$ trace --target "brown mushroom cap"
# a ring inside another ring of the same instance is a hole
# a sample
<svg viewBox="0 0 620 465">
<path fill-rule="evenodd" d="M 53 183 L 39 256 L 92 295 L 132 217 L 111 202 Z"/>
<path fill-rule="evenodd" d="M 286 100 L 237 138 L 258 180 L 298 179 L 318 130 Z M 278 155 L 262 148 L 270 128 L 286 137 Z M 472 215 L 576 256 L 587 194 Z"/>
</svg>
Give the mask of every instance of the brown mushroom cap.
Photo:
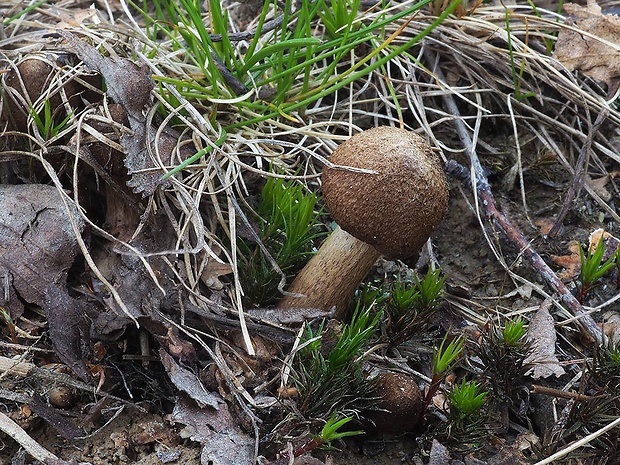
<svg viewBox="0 0 620 465">
<path fill-rule="evenodd" d="M 401 373 L 385 372 L 378 375 L 373 396 L 379 398 L 375 406 L 378 409 L 365 412 L 364 416 L 373 421 L 379 433 L 398 434 L 411 430 L 416 426 L 420 411 L 423 407 L 422 394 L 415 379 L 409 375 Z"/>
<path fill-rule="evenodd" d="M 332 164 L 375 171 L 376 174 L 361 173 L 335 167 L 325 167 L 322 174 L 323 194 L 328 210 L 340 227 L 363 242 L 371 245 L 388 258 L 407 258 L 418 252 L 443 217 L 448 205 L 448 186 L 440 157 L 423 138 L 412 132 L 397 128 L 381 126 L 358 133 L 343 143 L 332 153 L 330 160 Z"/>
</svg>

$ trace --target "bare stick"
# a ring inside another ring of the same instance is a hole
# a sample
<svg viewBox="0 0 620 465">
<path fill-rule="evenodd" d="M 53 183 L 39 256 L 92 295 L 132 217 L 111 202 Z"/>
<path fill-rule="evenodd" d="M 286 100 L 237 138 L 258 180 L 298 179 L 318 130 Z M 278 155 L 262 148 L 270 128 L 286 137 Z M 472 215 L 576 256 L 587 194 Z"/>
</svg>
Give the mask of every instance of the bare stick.
<svg viewBox="0 0 620 465">
<path fill-rule="evenodd" d="M 29 454 L 37 460 L 43 463 L 52 463 L 60 461 L 56 456 L 41 446 L 32 438 L 16 423 L 3 413 L 0 411 L 0 430 L 12 438 L 26 450 L 28 454 Z"/>
<path fill-rule="evenodd" d="M 0 380 L 8 374 L 16 376 L 45 381 L 56 384 L 63 384 L 85 392 L 93 393 L 96 387 L 75 379 L 64 373 L 58 373 L 53 371 L 38 367 L 31 363 L 23 361 L 18 361 L 0 355 Z M 141 411 L 145 411 L 142 407 L 115 396 L 113 396 L 102 391 L 96 391 L 97 394 L 123 403 L 134 407 Z M 0 398 L 5 396 L 0 393 Z"/>
<path fill-rule="evenodd" d="M 579 196 L 585 179 L 585 175 L 590 157 L 592 143 L 600 127 L 608 115 L 607 111 L 603 110 L 598 116 L 594 124 L 589 124 L 590 128 L 585 142 L 580 151 L 575 170 L 574 179 L 573 183 L 569 189 L 561 210 L 555 221 L 555 223 L 547 235 L 553 238 L 558 233 L 569 210 L 572 207 L 574 199 Z"/>
<path fill-rule="evenodd" d="M 592 317 L 588 314 L 570 291 L 525 238 L 522 234 L 497 207 L 495 200 L 483 168 L 478 157 L 469 133 L 452 95 L 445 93 L 441 96 L 448 111 L 454 116 L 454 122 L 459 139 L 464 146 L 469 157 L 475 174 L 475 184 L 471 187 L 476 190 L 479 196 L 482 209 L 489 220 L 494 221 L 512 244 L 516 246 L 523 255 L 551 288 L 560 295 L 560 301 L 571 311 L 582 330 L 598 343 L 602 343 L 602 334 L 599 327 Z M 472 183 L 470 171 L 455 161 L 450 160 L 447 165 L 448 172 L 458 177 L 465 183 Z M 442 71 L 436 65 L 434 72 L 439 81 L 445 81 Z M 433 52 L 427 51 L 433 62 L 437 63 Z"/>
<path fill-rule="evenodd" d="M 570 400 L 583 401 L 593 401 L 600 400 L 604 399 L 608 397 L 606 394 L 602 395 L 592 396 L 571 392 L 561 390 L 545 386 L 537 385 L 532 385 L 532 394 L 541 394 Z"/>
</svg>

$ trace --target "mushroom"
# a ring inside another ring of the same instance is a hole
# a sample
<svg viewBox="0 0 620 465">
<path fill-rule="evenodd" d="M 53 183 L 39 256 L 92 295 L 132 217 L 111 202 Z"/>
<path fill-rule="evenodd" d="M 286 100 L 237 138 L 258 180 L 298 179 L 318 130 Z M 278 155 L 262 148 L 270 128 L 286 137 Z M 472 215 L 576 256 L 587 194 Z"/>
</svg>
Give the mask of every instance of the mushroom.
<svg viewBox="0 0 620 465">
<path fill-rule="evenodd" d="M 374 423 L 374 427 L 379 433 L 392 434 L 400 434 L 412 430 L 417 424 L 420 412 L 423 408 L 423 397 L 416 380 L 410 375 L 402 373 L 388 372 L 382 372 L 376 378 L 372 395 L 377 400 L 372 410 L 363 412 L 363 416 Z"/>
<path fill-rule="evenodd" d="M 336 317 L 341 319 L 345 316 L 348 304 L 356 289 L 381 255 L 391 259 L 405 259 L 417 253 L 425 243 L 444 215 L 448 202 L 448 187 L 440 157 L 421 136 L 407 130 L 384 126 L 370 129 L 357 134 L 340 145 L 330 156 L 331 166 L 326 166 L 322 172 L 323 195 L 328 210 L 338 225 L 314 256 L 301 271 L 290 286 L 288 294 L 278 304 L 278 308 L 316 308 L 328 310 L 336 306 Z"/>
</svg>

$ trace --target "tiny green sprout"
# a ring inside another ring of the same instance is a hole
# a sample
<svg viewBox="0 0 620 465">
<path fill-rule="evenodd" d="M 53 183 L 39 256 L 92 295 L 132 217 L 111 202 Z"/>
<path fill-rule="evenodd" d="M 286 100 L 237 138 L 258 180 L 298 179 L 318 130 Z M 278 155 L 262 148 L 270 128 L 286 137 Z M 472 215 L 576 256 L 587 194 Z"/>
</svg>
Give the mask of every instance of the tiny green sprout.
<svg viewBox="0 0 620 465">
<path fill-rule="evenodd" d="M 594 387 L 603 392 L 610 398 L 616 397 L 620 396 L 620 342 L 607 338 L 602 344 L 594 346 L 591 360 L 587 362 L 588 381 L 589 385 Z"/>
<path fill-rule="evenodd" d="M 521 392 L 518 388 L 524 384 L 524 376 L 530 367 L 525 362 L 532 351 L 532 340 L 526 337 L 526 331 L 523 319 L 519 318 L 507 321 L 503 327 L 496 321 L 490 321 L 483 330 L 480 338 L 472 342 L 470 349 L 477 357 L 470 357 L 469 361 L 482 370 L 482 377 L 493 392 L 494 398 L 510 400 L 514 398 L 514 402 L 518 401 L 516 397 Z"/>
<path fill-rule="evenodd" d="M 364 307 L 374 306 L 378 308 L 383 307 L 390 297 L 390 293 L 385 287 L 383 280 L 379 282 L 365 282 L 355 295 L 355 306 L 360 305 Z"/>
<path fill-rule="evenodd" d="M 526 330 L 524 326 L 524 320 L 520 317 L 515 320 L 510 321 L 506 323 L 505 327 L 502 332 L 503 341 L 505 346 L 513 347 L 518 346 L 521 342 L 526 333 Z"/>
<path fill-rule="evenodd" d="M 355 24 L 355 20 L 358 14 L 360 0 L 331 0 L 330 6 L 324 5 L 319 11 L 319 15 L 328 33 L 331 38 L 347 37 L 349 33 L 354 31 L 359 28 L 360 23 Z"/>
<path fill-rule="evenodd" d="M 608 364 L 612 367 L 617 369 L 620 368 L 620 350 L 616 347 L 610 350 L 609 350 L 607 354 L 607 358 Z"/>
<path fill-rule="evenodd" d="M 278 286 L 282 277 L 265 254 L 264 249 L 268 251 L 286 277 L 292 276 L 303 266 L 313 253 L 314 242 L 325 234 L 321 221 L 322 211 L 317 207 L 318 199 L 317 195 L 308 191 L 303 184 L 294 179 L 287 180 L 270 176 L 263 187 L 253 220 L 258 224 L 258 236 L 265 249 L 260 247 L 253 241 L 239 241 L 241 261 L 241 279 L 247 300 L 256 305 L 273 305 L 281 296 Z"/>
<path fill-rule="evenodd" d="M 42 116 L 33 108 L 30 109 L 30 113 L 35 124 L 42 138 L 46 141 L 56 138 L 62 131 L 63 129 L 67 127 L 72 117 L 73 113 L 68 114 L 62 121 L 55 123 L 50 101 L 51 100 L 47 99 L 43 102 L 43 109 Z"/>
<path fill-rule="evenodd" d="M 390 307 L 398 316 L 402 316 L 402 314 L 410 312 L 413 309 L 420 306 L 421 300 L 421 294 L 417 286 L 412 286 L 407 283 L 397 281 L 392 287 L 390 299 Z"/>
<path fill-rule="evenodd" d="M 326 423 L 323 428 L 320 435 L 321 440 L 325 443 L 328 443 L 334 440 L 361 434 L 363 434 L 363 431 L 351 431 L 339 432 L 338 430 L 343 426 L 351 421 L 353 417 L 346 417 L 338 419 L 335 413 Z"/>
<path fill-rule="evenodd" d="M 344 327 L 335 347 L 328 356 L 328 363 L 332 370 L 337 371 L 341 370 L 345 365 L 349 363 L 356 357 L 360 355 L 363 346 L 375 332 L 382 312 L 374 312 L 372 307 L 365 308 L 358 307 L 350 323 Z"/>
<path fill-rule="evenodd" d="M 579 275 L 580 287 L 577 298 L 580 303 L 583 303 L 587 295 L 593 288 L 598 280 L 608 272 L 615 264 L 616 260 L 615 256 L 610 257 L 607 261 L 603 262 L 604 253 L 606 248 L 602 236 L 593 253 L 589 250 L 585 255 L 581 243 L 579 247 L 581 266 L 580 277 Z"/>
<path fill-rule="evenodd" d="M 483 407 L 486 401 L 488 394 L 477 381 L 469 381 L 462 379 L 461 383 L 455 385 L 448 396 L 452 407 L 461 420 L 474 415 Z"/>
<path fill-rule="evenodd" d="M 365 307 L 358 306 L 351 323 L 336 331 L 329 325 L 320 325 L 318 330 L 313 331 L 307 322 L 301 340 L 302 350 L 295 356 L 292 367 L 292 378 L 298 393 L 298 409 L 302 414 L 316 418 L 326 418 L 334 413 L 364 405 L 369 401 L 374 382 L 363 375 L 363 356 L 364 347 L 375 332 L 382 312 L 376 312 L 373 306 Z"/>
<path fill-rule="evenodd" d="M 440 303 L 443 296 L 443 292 L 446 276 L 441 276 L 441 269 L 437 268 L 435 271 L 429 270 L 422 280 L 416 277 L 414 281 L 417 289 L 419 290 L 422 306 L 431 309 L 435 309 Z"/>
<path fill-rule="evenodd" d="M 465 340 L 460 336 L 446 345 L 448 335 L 446 334 L 439 348 L 434 351 L 432 361 L 433 377 L 434 379 L 436 373 L 439 376 L 445 376 L 454 366 L 458 358 L 462 352 Z"/>
<path fill-rule="evenodd" d="M 433 314 L 442 302 L 445 276 L 441 276 L 441 269 L 428 271 L 422 279 L 415 277 L 413 283 L 404 283 L 397 280 L 392 286 L 386 310 L 389 319 L 387 330 L 390 345 L 394 347 L 409 339 L 414 335 L 424 333 Z"/>
<path fill-rule="evenodd" d="M 420 425 L 424 423 L 427 409 L 448 372 L 455 366 L 458 358 L 461 354 L 464 346 L 465 340 L 461 335 L 447 344 L 448 334 L 446 334 L 439 348 L 434 350 L 432 361 L 432 378 L 423 401 L 423 405 L 418 416 L 416 423 Z"/>
<path fill-rule="evenodd" d="M 362 431 L 349 431 L 339 432 L 338 430 L 352 420 L 352 417 L 345 417 L 338 419 L 338 415 L 334 413 L 323 427 L 321 432 L 318 436 L 314 436 L 310 441 L 293 451 L 293 457 L 298 457 L 322 446 L 329 446 L 331 441 L 365 433 Z"/>
</svg>

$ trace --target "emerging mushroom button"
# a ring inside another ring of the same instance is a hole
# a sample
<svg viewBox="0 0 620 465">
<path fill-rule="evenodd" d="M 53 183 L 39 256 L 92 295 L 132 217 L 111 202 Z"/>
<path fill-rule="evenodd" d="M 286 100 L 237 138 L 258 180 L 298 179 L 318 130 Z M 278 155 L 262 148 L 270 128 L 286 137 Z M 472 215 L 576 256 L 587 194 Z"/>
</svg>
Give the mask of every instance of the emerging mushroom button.
<svg viewBox="0 0 620 465">
<path fill-rule="evenodd" d="M 410 257 L 419 251 L 444 215 L 448 204 L 448 187 L 440 158 L 423 138 L 412 132 L 392 127 L 377 127 L 357 134 L 340 145 L 330 157 L 331 166 L 325 167 L 322 176 L 324 200 L 332 217 L 339 225 L 289 287 L 289 294 L 278 304 L 280 308 L 309 307 L 328 309 L 335 305 L 338 317 L 344 316 L 347 305 L 355 290 L 381 254 L 393 259 Z"/>
</svg>

